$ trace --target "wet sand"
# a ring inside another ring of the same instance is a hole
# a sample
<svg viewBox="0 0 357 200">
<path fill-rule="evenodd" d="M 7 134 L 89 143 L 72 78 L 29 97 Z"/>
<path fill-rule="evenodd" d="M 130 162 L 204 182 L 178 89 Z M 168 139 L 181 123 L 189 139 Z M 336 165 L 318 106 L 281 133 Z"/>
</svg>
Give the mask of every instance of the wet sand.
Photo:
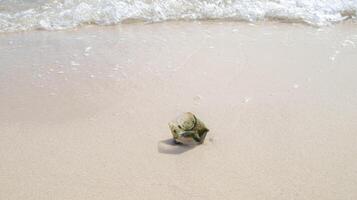
<svg viewBox="0 0 357 200">
<path fill-rule="evenodd" d="M 79 200 L 108 199 L 271 199 L 277 200 L 296 199 L 332 200 L 341 199 L 357 199 L 357 30 L 355 24 L 343 24 L 330 27 L 318 28 L 301 25 L 272 23 L 260 24 L 209 22 L 171 22 L 154 24 L 126 24 L 108 27 L 87 27 L 76 30 L 51 32 L 46 31 L 0 34 L 0 199 L 14 200 L 67 199 Z M 167 123 L 183 111 L 193 111 L 204 121 L 210 130 L 204 144 L 193 148 L 172 145 Z"/>
</svg>

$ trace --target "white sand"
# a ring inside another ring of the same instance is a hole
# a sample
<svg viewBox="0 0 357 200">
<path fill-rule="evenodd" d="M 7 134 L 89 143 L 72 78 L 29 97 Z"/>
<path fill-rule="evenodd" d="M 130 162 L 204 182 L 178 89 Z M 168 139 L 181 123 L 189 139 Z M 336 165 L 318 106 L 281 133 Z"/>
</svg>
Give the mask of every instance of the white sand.
<svg viewBox="0 0 357 200">
<path fill-rule="evenodd" d="M 297 199 L 322 200 L 357 199 L 357 30 L 355 24 L 346 24 L 318 29 L 302 25 L 282 24 L 251 25 L 243 23 L 218 23 L 171 22 L 156 24 L 128 24 L 112 27 L 90 27 L 72 31 L 56 32 L 39 31 L 0 35 L 0 200 L 50 200 L 167 199 L 272 199 L 276 200 Z M 191 148 L 170 145 L 170 135 L 167 122 L 183 111 L 193 111 L 211 128 L 204 145 Z"/>
</svg>

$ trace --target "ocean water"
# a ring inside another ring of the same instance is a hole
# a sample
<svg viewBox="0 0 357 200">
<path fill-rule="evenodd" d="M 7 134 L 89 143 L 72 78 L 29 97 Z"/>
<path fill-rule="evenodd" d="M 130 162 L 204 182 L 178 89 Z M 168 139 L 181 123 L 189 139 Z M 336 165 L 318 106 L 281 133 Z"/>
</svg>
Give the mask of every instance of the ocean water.
<svg viewBox="0 0 357 200">
<path fill-rule="evenodd" d="M 37 29 L 52 30 L 58 30 L 72 28 L 88 24 L 105 25 L 111 25 L 126 22 L 140 21 L 149 22 L 157 22 L 169 20 L 212 20 L 249 21 L 251 22 L 269 20 L 297 23 L 304 23 L 315 26 L 324 26 L 334 24 L 349 19 L 356 20 L 357 12 L 357 0 L 0 0 L 0 32 L 11 32 Z"/>
</svg>

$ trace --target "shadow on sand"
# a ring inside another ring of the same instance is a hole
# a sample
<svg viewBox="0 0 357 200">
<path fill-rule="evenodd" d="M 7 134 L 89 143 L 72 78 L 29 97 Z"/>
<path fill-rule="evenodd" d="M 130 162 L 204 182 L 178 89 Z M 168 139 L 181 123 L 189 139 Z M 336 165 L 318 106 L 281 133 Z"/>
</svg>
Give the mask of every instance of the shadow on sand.
<svg viewBox="0 0 357 200">
<path fill-rule="evenodd" d="M 190 146 L 179 144 L 175 144 L 173 140 L 174 139 L 165 139 L 167 140 L 162 140 L 158 142 L 158 151 L 159 153 L 168 154 L 181 154 L 190 150 L 196 147 L 195 146 L 195 145 Z"/>
</svg>

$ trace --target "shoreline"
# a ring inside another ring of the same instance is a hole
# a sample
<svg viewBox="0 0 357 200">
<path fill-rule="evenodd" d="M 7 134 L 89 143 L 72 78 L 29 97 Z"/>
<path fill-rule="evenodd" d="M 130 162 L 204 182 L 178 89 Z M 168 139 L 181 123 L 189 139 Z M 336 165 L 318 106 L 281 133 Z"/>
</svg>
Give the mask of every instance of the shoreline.
<svg viewBox="0 0 357 200">
<path fill-rule="evenodd" d="M 357 21 L 351 18 L 347 20 L 329 24 L 322 25 L 318 25 L 310 24 L 306 22 L 302 21 L 281 21 L 277 20 L 277 21 L 267 19 L 258 21 L 233 20 L 225 19 L 211 19 L 183 20 L 184 19 L 177 20 L 157 21 L 148 22 L 150 21 L 132 20 L 124 21 L 119 23 L 106 25 L 90 24 L 83 24 L 72 28 L 56 29 L 52 30 L 42 29 L 38 29 L 22 30 L 7 32 L 0 32 L 0 36 L 4 35 L 4 36 L 12 34 L 24 34 L 34 32 L 62 32 L 81 31 L 81 29 L 90 29 L 94 28 L 103 29 L 109 29 L 113 28 L 115 29 L 119 29 L 126 26 L 135 26 L 163 24 L 181 24 L 190 23 L 199 25 L 204 24 L 239 24 L 253 26 L 265 26 L 278 25 L 305 26 L 309 28 L 324 29 L 332 28 L 338 26 L 357 26 Z"/>
</svg>

